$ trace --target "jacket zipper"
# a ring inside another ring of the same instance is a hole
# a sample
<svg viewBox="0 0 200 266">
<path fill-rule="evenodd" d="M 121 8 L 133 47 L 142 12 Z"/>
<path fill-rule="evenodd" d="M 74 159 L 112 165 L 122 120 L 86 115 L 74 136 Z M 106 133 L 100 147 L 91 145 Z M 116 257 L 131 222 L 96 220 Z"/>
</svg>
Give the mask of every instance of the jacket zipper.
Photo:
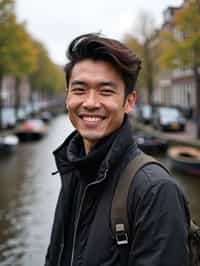
<svg viewBox="0 0 200 266">
<path fill-rule="evenodd" d="M 70 266 L 73 266 L 74 256 L 76 240 L 77 233 L 79 222 L 80 217 L 82 209 L 83 204 L 87 190 L 89 187 L 100 183 L 104 180 L 106 179 L 108 169 L 105 169 L 104 176 L 101 180 L 95 181 L 91 183 L 90 183 L 85 187 L 82 198 L 81 199 L 80 208 L 79 206 L 79 211 L 78 213 L 76 222 L 75 227 L 73 238 L 73 243 L 72 250 L 71 261 Z"/>
<path fill-rule="evenodd" d="M 64 249 L 64 244 L 62 241 L 61 245 L 58 259 L 58 264 L 56 265 L 60 266 L 61 264 L 61 260 Z"/>
</svg>

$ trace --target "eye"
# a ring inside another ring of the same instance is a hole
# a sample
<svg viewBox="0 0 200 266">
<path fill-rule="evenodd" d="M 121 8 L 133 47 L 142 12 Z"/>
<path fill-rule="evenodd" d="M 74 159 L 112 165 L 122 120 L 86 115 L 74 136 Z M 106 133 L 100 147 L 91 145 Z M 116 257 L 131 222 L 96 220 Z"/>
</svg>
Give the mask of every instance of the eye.
<svg viewBox="0 0 200 266">
<path fill-rule="evenodd" d="M 70 91 L 72 91 L 70 92 L 76 95 L 80 95 L 84 94 L 86 90 L 84 89 L 86 88 L 80 87 L 73 87 L 73 89 L 72 87 Z"/>
<path fill-rule="evenodd" d="M 101 94 L 106 96 L 110 96 L 114 94 L 115 92 L 113 89 L 109 88 L 102 88 L 101 90 Z"/>
</svg>

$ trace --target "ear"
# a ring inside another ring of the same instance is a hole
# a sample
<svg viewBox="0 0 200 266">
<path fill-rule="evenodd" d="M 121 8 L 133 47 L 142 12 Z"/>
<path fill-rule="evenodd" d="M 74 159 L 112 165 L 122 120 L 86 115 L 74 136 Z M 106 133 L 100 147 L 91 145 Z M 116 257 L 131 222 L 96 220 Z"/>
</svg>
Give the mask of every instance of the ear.
<svg viewBox="0 0 200 266">
<path fill-rule="evenodd" d="M 126 99 L 125 106 L 125 113 L 127 113 L 131 112 L 134 106 L 135 106 L 137 96 L 136 98 L 136 91 L 134 90 L 130 93 L 129 93 Z"/>
</svg>

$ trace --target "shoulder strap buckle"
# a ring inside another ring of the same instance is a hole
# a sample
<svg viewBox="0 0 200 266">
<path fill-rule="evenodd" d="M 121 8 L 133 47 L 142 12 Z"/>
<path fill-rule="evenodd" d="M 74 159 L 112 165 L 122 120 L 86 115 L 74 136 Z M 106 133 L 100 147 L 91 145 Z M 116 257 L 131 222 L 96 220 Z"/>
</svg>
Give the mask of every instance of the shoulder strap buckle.
<svg viewBox="0 0 200 266">
<path fill-rule="evenodd" d="M 116 231 L 115 234 L 117 245 L 121 245 L 128 244 L 128 235 L 126 231 L 125 232 L 125 228 L 124 224 L 116 224 L 116 228 L 115 226 Z"/>
</svg>

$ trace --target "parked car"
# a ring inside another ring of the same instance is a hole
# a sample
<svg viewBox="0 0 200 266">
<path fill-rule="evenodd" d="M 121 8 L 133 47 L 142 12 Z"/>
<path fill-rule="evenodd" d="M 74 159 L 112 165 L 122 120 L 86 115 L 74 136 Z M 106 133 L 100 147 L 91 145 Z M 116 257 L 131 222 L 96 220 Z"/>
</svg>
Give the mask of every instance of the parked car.
<svg viewBox="0 0 200 266">
<path fill-rule="evenodd" d="M 184 131 L 185 129 L 186 121 L 183 115 L 178 109 L 174 108 L 164 107 L 159 107 L 154 113 L 152 121 L 155 128 L 165 131 Z"/>
<path fill-rule="evenodd" d="M 25 114 L 26 112 L 26 117 L 30 117 L 33 111 L 32 104 L 28 103 L 24 106 Z"/>
<path fill-rule="evenodd" d="M 42 121 L 46 123 L 50 122 L 51 121 L 53 117 L 51 113 L 52 112 L 44 111 L 42 112 L 41 112 L 39 116 Z"/>
<path fill-rule="evenodd" d="M 20 107 L 18 110 L 17 116 L 17 120 L 18 122 L 22 122 L 26 120 L 27 116 L 25 109 L 25 108 Z"/>
<path fill-rule="evenodd" d="M 39 101 L 36 101 L 32 103 L 32 114 L 35 115 L 39 113 L 41 109 L 41 105 Z"/>
<path fill-rule="evenodd" d="M 2 113 L 2 123 L 1 127 L 4 129 L 14 128 L 16 125 L 16 121 L 15 112 L 14 108 L 8 107 L 1 109 Z"/>
<path fill-rule="evenodd" d="M 145 104 L 147 105 L 142 105 L 138 107 L 138 119 L 142 122 L 146 124 L 149 124 L 151 122 L 152 118 L 152 109 L 151 105 L 149 105 Z"/>
</svg>

